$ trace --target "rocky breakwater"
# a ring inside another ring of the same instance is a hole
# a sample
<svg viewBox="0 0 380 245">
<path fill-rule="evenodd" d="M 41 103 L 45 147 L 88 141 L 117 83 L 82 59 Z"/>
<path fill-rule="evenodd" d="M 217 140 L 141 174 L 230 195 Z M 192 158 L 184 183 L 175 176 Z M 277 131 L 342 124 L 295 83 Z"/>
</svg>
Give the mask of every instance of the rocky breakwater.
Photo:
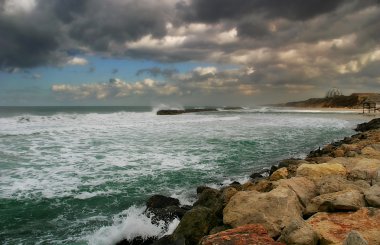
<svg viewBox="0 0 380 245">
<path fill-rule="evenodd" d="M 173 109 L 169 109 L 161 110 L 157 111 L 156 115 L 177 115 L 187 113 L 207 112 L 209 112 L 217 111 L 218 110 L 214 108 L 206 108 L 204 109 L 177 109 L 179 110 Z"/>
<path fill-rule="evenodd" d="M 264 178 L 259 174 L 253 174 L 251 181 L 242 184 L 234 182 L 230 186 L 224 187 L 219 190 L 206 187 L 197 188 L 198 199 L 193 206 L 185 210 L 178 226 L 172 234 L 155 241 L 151 241 L 143 244 L 209 245 L 276 244 L 321 245 L 330 244 L 359 245 L 363 244 L 374 245 L 380 244 L 380 119 L 375 119 L 368 123 L 359 125 L 357 129 L 360 133 L 331 144 L 310 153 L 306 159 L 290 159 L 280 162 L 278 166 L 272 167 L 269 177 Z M 179 207 L 176 201 L 174 206 Z"/>
</svg>

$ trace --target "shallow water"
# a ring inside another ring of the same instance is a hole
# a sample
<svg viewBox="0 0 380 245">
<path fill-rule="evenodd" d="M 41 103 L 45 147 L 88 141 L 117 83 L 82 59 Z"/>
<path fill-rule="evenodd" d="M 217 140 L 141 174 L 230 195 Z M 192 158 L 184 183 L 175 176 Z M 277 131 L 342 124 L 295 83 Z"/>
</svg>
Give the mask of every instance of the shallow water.
<svg viewBox="0 0 380 245">
<path fill-rule="evenodd" d="M 150 224 L 150 220 L 142 215 L 144 201 L 148 196 L 158 193 L 179 198 L 183 204 L 190 204 L 194 199 L 196 186 L 205 184 L 216 186 L 229 183 L 234 180 L 244 180 L 253 172 L 269 167 L 284 158 L 305 156 L 307 152 L 325 144 L 353 134 L 352 128 L 358 123 L 369 119 L 347 112 L 284 111 L 268 108 L 261 108 L 168 116 L 155 116 L 155 109 L 144 107 L 74 107 L 6 108 L 0 110 L 0 239 L 4 244 L 111 244 L 119 239 L 140 235 L 165 234 L 165 230 Z"/>
</svg>

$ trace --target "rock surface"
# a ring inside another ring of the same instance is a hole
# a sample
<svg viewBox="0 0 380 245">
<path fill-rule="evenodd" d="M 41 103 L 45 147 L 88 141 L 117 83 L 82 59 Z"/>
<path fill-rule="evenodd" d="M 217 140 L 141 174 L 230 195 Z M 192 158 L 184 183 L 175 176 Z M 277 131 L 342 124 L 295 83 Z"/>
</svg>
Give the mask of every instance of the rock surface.
<svg viewBox="0 0 380 245">
<path fill-rule="evenodd" d="M 273 173 L 272 174 L 269 179 L 271 180 L 269 181 L 276 181 L 282 179 L 286 179 L 288 176 L 289 175 L 288 170 L 286 167 L 283 167 L 278 169 Z"/>
<path fill-rule="evenodd" d="M 325 194 L 318 196 L 312 199 L 308 205 L 305 212 L 308 215 L 313 214 L 317 212 L 330 212 L 351 211 L 355 211 L 365 206 L 365 202 L 363 194 L 356 190 L 352 190 L 348 189 L 348 190 Z"/>
<path fill-rule="evenodd" d="M 319 238 L 317 234 L 312 228 L 309 224 L 302 220 L 294 220 L 290 225 L 284 228 L 279 239 L 282 243 L 283 242 L 287 244 L 300 245 L 317 245 L 319 240 Z"/>
<path fill-rule="evenodd" d="M 376 129 L 380 129 L 380 118 L 376 118 L 368 122 L 360 124 L 358 124 L 355 130 L 361 132 L 363 132 Z"/>
<path fill-rule="evenodd" d="M 350 232 L 345 240 L 344 239 L 343 245 L 368 245 L 368 242 L 362 237 L 360 233 L 354 230 Z"/>
<path fill-rule="evenodd" d="M 249 225 L 242 226 L 232 229 L 228 230 L 218 233 L 211 235 L 205 237 L 201 240 L 200 245 L 249 245 L 247 244 L 254 245 L 286 245 L 280 242 L 275 242 L 272 238 L 268 236 L 268 234 L 266 230 L 263 226 L 255 224 L 251 224 Z"/>
<path fill-rule="evenodd" d="M 347 174 L 346 168 L 340 164 L 336 163 L 324 163 L 320 164 L 301 164 L 297 170 L 297 176 L 300 177 L 304 177 L 308 178 L 312 180 L 318 180 L 325 176 L 329 175 L 330 176 L 346 176 Z"/>
<path fill-rule="evenodd" d="M 365 198 L 368 204 L 373 207 L 380 207 L 380 185 L 374 185 L 366 191 L 364 192 Z"/>
<path fill-rule="evenodd" d="M 336 213 L 328 213 L 322 212 L 316 214 L 306 221 L 321 238 L 320 244 L 342 244 L 348 235 L 353 229 L 360 233 L 365 240 L 370 244 L 380 244 L 380 213 L 379 209 L 367 208 L 363 208 L 356 212 Z"/>
<path fill-rule="evenodd" d="M 223 211 L 223 223 L 236 227 L 248 224 L 262 224 L 267 229 L 270 236 L 273 237 L 280 235 L 281 229 L 287 226 L 295 219 L 301 219 L 302 211 L 302 206 L 299 201 L 297 195 L 291 189 L 283 187 L 279 187 L 267 193 L 262 193 L 255 191 L 242 191 L 235 194 L 227 205 Z"/>
<path fill-rule="evenodd" d="M 290 179 L 282 180 L 278 181 L 279 186 L 287 187 L 288 188 L 294 191 L 303 207 L 306 207 L 310 200 L 316 196 L 317 196 L 316 187 L 316 186 L 313 182 L 308 179 L 304 177 L 294 177 Z"/>
</svg>

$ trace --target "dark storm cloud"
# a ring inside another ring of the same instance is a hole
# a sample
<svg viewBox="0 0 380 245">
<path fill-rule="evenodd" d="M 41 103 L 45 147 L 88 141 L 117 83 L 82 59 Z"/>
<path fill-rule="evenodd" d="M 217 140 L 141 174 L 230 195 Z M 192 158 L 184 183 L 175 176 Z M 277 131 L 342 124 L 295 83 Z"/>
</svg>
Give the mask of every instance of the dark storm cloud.
<svg viewBox="0 0 380 245">
<path fill-rule="evenodd" d="M 238 19 L 246 15 L 264 15 L 270 17 L 281 17 L 293 20 L 306 20 L 321 14 L 327 13 L 334 10 L 345 1 L 341 0 L 331 0 L 327 1 L 315 0 L 307 0 L 309 1 L 299 0 L 284 1 L 274 0 L 249 0 L 251 1 L 243 0 L 193 0 L 189 5 L 183 4 L 178 4 L 178 8 L 182 10 L 185 19 L 192 21 L 209 22 L 216 22 L 225 19 Z"/>
<path fill-rule="evenodd" d="M 171 77 L 175 74 L 178 73 L 178 70 L 174 68 L 168 69 L 163 69 L 159 67 L 153 67 L 151 68 L 141 69 L 136 72 L 136 75 L 139 76 L 143 74 L 147 74 L 152 76 L 155 77 L 162 76 L 166 78 L 170 78 Z"/>
</svg>

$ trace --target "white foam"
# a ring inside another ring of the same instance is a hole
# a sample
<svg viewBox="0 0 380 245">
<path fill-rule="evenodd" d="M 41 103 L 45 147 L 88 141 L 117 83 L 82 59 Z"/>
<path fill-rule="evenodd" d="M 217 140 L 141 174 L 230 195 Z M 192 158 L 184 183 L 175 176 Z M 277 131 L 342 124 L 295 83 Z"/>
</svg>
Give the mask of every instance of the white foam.
<svg viewBox="0 0 380 245">
<path fill-rule="evenodd" d="M 162 222 L 158 225 L 152 224 L 152 220 L 145 215 L 144 214 L 145 207 L 140 207 L 132 206 L 126 210 L 114 216 L 112 225 L 101 228 L 87 238 L 90 245 L 109 245 L 114 244 L 124 239 L 130 240 L 136 237 L 141 237 L 145 239 L 149 237 L 161 237 L 167 234 L 171 234 L 179 223 L 179 219 L 175 219 L 170 225 L 169 223 L 168 229 L 165 228 L 165 224 L 166 223 Z"/>
</svg>

